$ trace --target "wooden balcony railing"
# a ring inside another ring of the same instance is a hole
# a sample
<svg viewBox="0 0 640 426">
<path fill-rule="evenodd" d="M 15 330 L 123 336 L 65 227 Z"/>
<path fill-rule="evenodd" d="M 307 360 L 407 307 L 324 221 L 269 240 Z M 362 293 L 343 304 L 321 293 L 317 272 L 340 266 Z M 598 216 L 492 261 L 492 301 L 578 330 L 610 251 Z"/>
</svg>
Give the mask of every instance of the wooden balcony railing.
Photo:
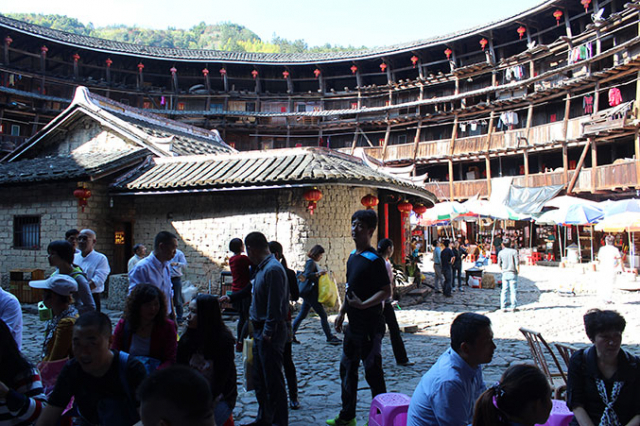
<svg viewBox="0 0 640 426">
<path fill-rule="evenodd" d="M 637 170 L 640 166 L 640 161 L 629 160 L 615 164 L 596 167 L 595 171 L 591 169 L 582 169 L 574 187 L 573 191 L 577 193 L 594 191 L 633 188 L 640 188 Z M 513 186 L 534 187 L 539 187 L 553 185 L 566 185 L 571 179 L 576 170 L 572 170 L 567 173 L 568 182 L 564 180 L 564 171 L 558 171 L 534 174 L 527 176 L 514 176 L 512 182 Z M 453 186 L 454 193 L 453 200 L 463 200 L 477 195 L 481 197 L 489 197 L 487 179 L 477 179 L 475 180 L 454 181 Z M 450 199 L 450 187 L 448 181 L 425 183 L 425 189 L 433 193 L 441 201 Z M 595 188 L 592 184 L 592 173 L 596 173 L 595 182 Z"/>
</svg>

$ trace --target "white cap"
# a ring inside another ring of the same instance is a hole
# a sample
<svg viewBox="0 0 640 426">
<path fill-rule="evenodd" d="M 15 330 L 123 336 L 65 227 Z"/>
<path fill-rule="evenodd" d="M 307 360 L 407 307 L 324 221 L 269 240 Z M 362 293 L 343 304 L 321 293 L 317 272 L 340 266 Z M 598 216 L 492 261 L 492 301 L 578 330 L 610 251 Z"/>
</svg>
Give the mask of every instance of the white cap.
<svg viewBox="0 0 640 426">
<path fill-rule="evenodd" d="M 58 294 L 64 296 L 68 296 L 72 293 L 78 291 L 77 283 L 74 278 L 63 274 L 57 273 L 44 280 L 29 281 L 29 286 L 34 288 L 49 289 Z"/>
</svg>

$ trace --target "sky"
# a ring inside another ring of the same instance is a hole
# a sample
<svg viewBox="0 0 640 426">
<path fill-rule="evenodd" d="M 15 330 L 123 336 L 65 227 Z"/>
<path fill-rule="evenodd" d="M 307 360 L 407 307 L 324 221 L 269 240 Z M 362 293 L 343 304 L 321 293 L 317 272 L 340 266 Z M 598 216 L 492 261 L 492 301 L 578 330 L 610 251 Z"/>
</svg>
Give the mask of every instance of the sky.
<svg viewBox="0 0 640 426">
<path fill-rule="evenodd" d="M 316 0 L 244 0 L 240 1 L 198 0 L 111 0 L 94 3 L 86 0 L 28 0 L 14 1 L 4 0 L 0 5 L 0 13 L 37 13 L 66 15 L 77 19 L 85 24 L 92 23 L 96 26 L 120 24 L 157 29 L 171 27 L 187 29 L 203 21 L 208 24 L 230 22 L 242 25 L 253 31 L 264 41 L 270 41 L 274 35 L 290 40 L 303 39 L 310 46 L 329 44 L 375 47 L 417 40 L 458 31 L 506 18 L 542 3 L 542 0 Z"/>
</svg>

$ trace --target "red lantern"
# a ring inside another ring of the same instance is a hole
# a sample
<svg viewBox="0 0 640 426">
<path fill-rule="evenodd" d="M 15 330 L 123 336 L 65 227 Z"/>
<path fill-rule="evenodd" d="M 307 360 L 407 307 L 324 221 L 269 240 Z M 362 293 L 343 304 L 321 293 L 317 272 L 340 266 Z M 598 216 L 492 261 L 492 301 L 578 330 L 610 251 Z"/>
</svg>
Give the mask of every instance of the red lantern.
<svg viewBox="0 0 640 426">
<path fill-rule="evenodd" d="M 208 68 L 205 67 L 202 71 L 203 75 L 206 77 L 208 76 L 209 72 Z"/>
<path fill-rule="evenodd" d="M 224 77 L 227 73 L 227 72 L 225 68 L 221 68 L 219 71 L 220 75 Z"/>
<path fill-rule="evenodd" d="M 371 194 L 368 194 L 361 199 L 361 204 L 366 207 L 367 210 L 371 210 L 379 204 L 379 199 L 375 196 Z"/>
<path fill-rule="evenodd" d="M 321 191 L 314 187 L 313 189 L 307 190 L 304 194 L 304 198 L 308 203 L 307 208 L 312 216 L 317 206 L 317 202 L 322 199 L 323 195 Z"/>
<path fill-rule="evenodd" d="M 139 73 L 143 73 L 142 72 L 145 66 L 140 62 L 137 66 L 139 70 Z"/>
<path fill-rule="evenodd" d="M 284 79 L 288 79 L 288 78 L 290 74 L 286 69 L 282 74 Z"/>
<path fill-rule="evenodd" d="M 357 72 L 358 68 L 356 65 L 352 65 L 350 69 L 352 72 L 352 74 L 355 74 Z"/>
<path fill-rule="evenodd" d="M 10 46 L 13 41 L 13 40 L 10 36 L 6 36 L 4 40 L 6 45 L 9 46 Z"/>
<path fill-rule="evenodd" d="M 110 68 L 113 62 L 110 58 L 107 58 L 105 61 L 105 63 L 108 69 L 109 68 Z"/>
<path fill-rule="evenodd" d="M 92 196 L 91 191 L 83 187 L 82 187 L 77 189 L 73 192 L 74 198 L 75 196 L 78 200 L 78 205 L 82 208 L 82 212 L 84 212 L 84 209 L 87 204 L 87 200 Z"/>
<path fill-rule="evenodd" d="M 382 72 L 385 72 L 387 67 L 387 64 L 383 62 L 379 65 Z"/>
<path fill-rule="evenodd" d="M 321 70 L 317 68 L 313 71 L 313 72 L 315 76 L 315 78 L 318 78 L 321 74 Z"/>
<path fill-rule="evenodd" d="M 257 70 L 254 69 L 251 73 L 254 79 L 256 79 L 258 75 L 259 74 Z"/>
<path fill-rule="evenodd" d="M 558 9 L 553 14 L 557 22 L 557 26 L 559 26 L 560 20 L 563 15 L 563 13 L 562 11 Z"/>
<path fill-rule="evenodd" d="M 450 48 L 446 48 L 444 52 L 448 60 L 451 56 L 453 52 L 452 51 Z"/>
<path fill-rule="evenodd" d="M 413 210 L 417 215 L 421 216 L 427 211 L 427 207 L 420 203 L 413 208 Z"/>
<path fill-rule="evenodd" d="M 42 46 L 41 48 L 41 52 L 42 56 L 46 56 L 47 52 L 48 52 L 48 48 L 46 46 Z"/>
<path fill-rule="evenodd" d="M 585 12 L 585 14 L 588 10 L 589 6 L 591 2 L 591 0 L 581 0 L 581 4 L 584 6 Z"/>
<path fill-rule="evenodd" d="M 413 67 L 414 69 L 417 63 L 418 63 L 419 59 L 418 57 L 414 55 L 414 56 L 411 57 L 411 61 L 413 65 Z"/>
<path fill-rule="evenodd" d="M 413 205 L 407 201 L 405 200 L 404 200 L 399 203 L 397 207 L 403 216 L 408 215 L 413 209 Z"/>
<path fill-rule="evenodd" d="M 175 77 L 176 72 L 177 74 L 177 69 L 174 67 L 173 66 L 170 70 L 170 71 L 173 77 L 174 75 Z"/>
<path fill-rule="evenodd" d="M 486 38 L 482 38 L 479 43 L 480 43 L 481 47 L 482 47 L 482 51 L 484 51 L 487 44 L 488 44 L 488 40 Z"/>
<path fill-rule="evenodd" d="M 518 35 L 519 33 L 519 37 L 521 40 L 523 36 L 526 32 L 526 28 L 524 26 L 520 26 L 517 30 Z"/>
<path fill-rule="evenodd" d="M 77 63 L 79 61 L 80 57 L 80 55 L 76 53 L 72 56 L 72 57 L 75 63 Z"/>
</svg>

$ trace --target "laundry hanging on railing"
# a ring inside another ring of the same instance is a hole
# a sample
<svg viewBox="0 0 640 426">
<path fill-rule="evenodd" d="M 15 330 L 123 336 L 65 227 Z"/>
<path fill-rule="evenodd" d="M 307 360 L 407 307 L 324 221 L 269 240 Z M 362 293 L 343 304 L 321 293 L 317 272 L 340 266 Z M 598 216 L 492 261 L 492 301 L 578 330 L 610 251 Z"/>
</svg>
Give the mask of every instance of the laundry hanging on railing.
<svg viewBox="0 0 640 426">
<path fill-rule="evenodd" d="M 593 50 L 592 49 L 592 43 L 590 42 L 585 43 L 585 44 L 572 48 L 569 53 L 569 65 L 592 57 Z"/>
<path fill-rule="evenodd" d="M 583 105 L 584 113 L 587 114 L 593 114 L 593 103 L 594 99 L 593 96 L 587 95 L 583 97 Z"/>
<path fill-rule="evenodd" d="M 622 98 L 620 90 L 616 87 L 610 89 L 608 94 L 609 100 L 609 105 L 612 107 L 619 106 L 622 102 Z"/>
<path fill-rule="evenodd" d="M 514 80 L 518 81 L 524 78 L 525 75 L 523 66 L 519 65 L 518 65 L 505 69 L 505 81 L 508 82 Z"/>
<path fill-rule="evenodd" d="M 498 129 L 506 130 L 508 129 L 510 130 L 519 123 L 518 113 L 512 111 L 508 111 L 501 113 L 499 122 L 498 123 Z"/>
</svg>

